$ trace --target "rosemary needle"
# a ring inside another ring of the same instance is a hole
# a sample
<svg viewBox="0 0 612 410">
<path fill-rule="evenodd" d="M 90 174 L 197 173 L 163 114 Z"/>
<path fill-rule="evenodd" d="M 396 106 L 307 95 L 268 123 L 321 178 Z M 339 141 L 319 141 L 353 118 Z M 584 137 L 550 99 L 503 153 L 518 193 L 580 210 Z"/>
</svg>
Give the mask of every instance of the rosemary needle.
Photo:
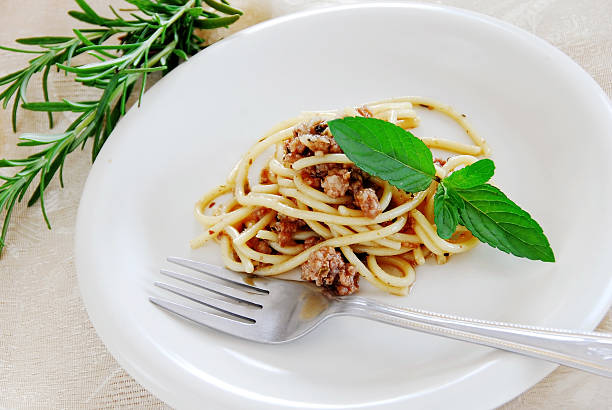
<svg viewBox="0 0 612 410">
<path fill-rule="evenodd" d="M 0 159 L 0 168 L 15 168 L 16 172 L 11 176 L 0 176 L 0 216 L 4 214 L 0 236 L 0 253 L 4 247 L 10 221 L 15 204 L 21 201 L 33 182 L 38 184 L 28 201 L 28 207 L 40 200 L 42 213 L 47 226 L 51 227 L 44 205 L 44 191 L 57 174 L 63 187 L 62 169 L 67 156 L 89 139 L 93 140 L 91 156 L 94 161 L 111 132 L 125 112 L 127 100 L 133 91 L 137 82 L 142 81 L 138 92 L 140 105 L 148 74 L 159 71 L 164 74 L 205 47 L 204 40 L 194 33 L 194 29 L 211 29 L 228 26 L 237 20 L 242 13 L 223 0 L 126 0 L 138 13 L 130 13 L 129 18 L 124 18 L 111 7 L 113 18 L 101 17 L 83 0 L 75 0 L 81 11 L 70 11 L 69 15 L 82 22 L 94 25 L 94 29 L 73 29 L 73 36 L 49 36 L 18 39 L 18 44 L 37 46 L 38 50 L 25 50 L 0 46 L 4 51 L 33 54 L 28 66 L 0 78 L 0 102 L 4 110 L 11 106 L 13 131 L 16 131 L 18 108 L 47 113 L 50 128 L 53 128 L 53 112 L 74 112 L 80 114 L 62 134 L 25 134 L 20 136 L 19 146 L 40 146 L 40 151 L 21 159 Z M 61 71 L 75 73 L 75 80 L 86 86 L 104 90 L 97 101 L 50 101 L 48 90 L 49 71 L 54 67 Z M 44 102 L 27 102 L 25 95 L 33 75 L 42 71 L 42 87 Z M 99 61 L 82 65 L 71 65 L 73 57 L 88 53 Z M 120 38 L 120 44 L 108 44 L 111 37 Z"/>
</svg>

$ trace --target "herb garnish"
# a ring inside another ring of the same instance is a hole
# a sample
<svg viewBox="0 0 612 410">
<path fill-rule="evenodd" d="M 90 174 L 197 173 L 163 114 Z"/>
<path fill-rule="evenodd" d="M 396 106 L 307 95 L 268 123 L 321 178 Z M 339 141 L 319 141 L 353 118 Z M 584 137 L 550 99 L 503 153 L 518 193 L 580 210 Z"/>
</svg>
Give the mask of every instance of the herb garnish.
<svg viewBox="0 0 612 410">
<path fill-rule="evenodd" d="M 0 213 L 5 212 L 0 233 L 0 253 L 3 248 L 12 212 L 16 203 L 21 201 L 38 175 L 38 187 L 32 192 L 28 207 L 40 200 L 44 220 L 50 229 L 50 224 L 45 211 L 44 192 L 54 176 L 59 174 L 59 182 L 63 186 L 62 170 L 67 156 L 77 148 L 83 148 L 88 140 L 93 140 L 91 155 L 93 161 L 116 125 L 126 111 L 126 103 L 133 91 L 138 93 L 140 103 L 149 75 L 154 72 L 166 73 L 205 47 L 204 39 L 198 36 L 194 29 L 211 29 L 228 26 L 237 20 L 243 12 L 230 6 L 226 0 L 125 0 L 139 11 L 124 18 L 109 6 L 114 18 L 101 17 L 83 0 L 75 0 L 81 10 L 68 12 L 74 19 L 96 26 L 85 29 L 73 29 L 74 36 L 58 37 L 36 37 L 15 40 L 20 44 L 39 47 L 35 51 L 0 46 L 4 50 L 36 55 L 26 67 L 0 78 L 0 103 L 5 110 L 12 100 L 12 124 L 15 132 L 18 108 L 47 113 L 52 129 L 54 112 L 72 112 L 80 114 L 64 132 L 47 135 L 26 134 L 21 136 L 20 146 L 41 146 L 39 151 L 27 157 L 18 159 L 0 159 L 0 168 L 14 168 L 17 172 L 12 176 L 0 176 Z M 75 80 L 83 85 L 103 90 L 99 99 L 92 101 L 49 101 L 48 78 L 52 68 L 76 75 Z M 42 72 L 43 103 L 26 101 L 26 91 L 34 74 Z M 99 61 L 76 66 L 70 63 L 75 56 L 89 54 Z M 107 40 L 117 38 L 120 44 Z"/>
<path fill-rule="evenodd" d="M 452 173 L 442 180 L 436 177 L 431 152 L 421 140 L 402 128 L 386 121 L 372 118 L 348 117 L 327 122 L 332 135 L 347 156 L 356 166 L 374 176 L 378 177 L 407 192 L 417 192 L 426 190 L 434 180 L 439 183 L 434 199 L 434 219 L 438 235 L 448 240 L 454 233 L 458 224 L 463 225 L 479 240 L 506 253 L 535 260 L 554 262 L 554 255 L 547 239 L 538 223 L 497 188 L 487 183 L 493 175 L 495 166 L 491 159 L 483 159 Z"/>
<path fill-rule="evenodd" d="M 335 120 L 328 123 L 333 136 L 344 152 L 358 167 L 372 175 L 377 176 L 386 180 L 395 186 L 407 192 L 418 192 L 427 189 L 435 175 L 435 170 L 432 154 L 428 147 L 418 138 L 406 138 L 406 131 L 400 127 L 396 126 L 389 127 L 390 123 L 383 120 L 371 118 L 365 120 L 361 117 L 347 117 L 340 120 Z"/>
</svg>

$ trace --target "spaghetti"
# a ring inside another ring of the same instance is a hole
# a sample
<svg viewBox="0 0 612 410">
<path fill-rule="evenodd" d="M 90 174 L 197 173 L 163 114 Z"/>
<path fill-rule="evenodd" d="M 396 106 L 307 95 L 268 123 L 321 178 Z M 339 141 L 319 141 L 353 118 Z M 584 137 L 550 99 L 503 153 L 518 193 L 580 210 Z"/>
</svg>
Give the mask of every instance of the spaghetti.
<svg viewBox="0 0 612 410">
<path fill-rule="evenodd" d="M 433 255 L 438 264 L 444 264 L 451 255 L 468 251 L 479 241 L 460 225 L 452 237 L 446 241 L 437 235 L 434 223 L 434 196 L 437 186 L 435 181 L 424 192 L 406 193 L 358 169 L 340 149 L 329 132 L 326 121 L 344 116 L 362 116 L 383 119 L 406 129 L 416 128 L 420 121 L 415 109 L 424 108 L 437 111 L 455 120 L 470 137 L 472 145 L 444 139 L 421 138 L 427 146 L 458 154 L 445 161 L 435 160 L 436 175 L 441 179 L 457 169 L 475 162 L 478 156 L 488 156 L 490 152 L 486 142 L 470 127 L 465 118 L 450 107 L 428 99 L 417 97 L 404 97 L 373 102 L 357 108 L 325 112 L 308 112 L 276 126 L 254 145 L 235 166 L 225 182 L 204 195 L 195 205 L 195 217 L 205 230 L 190 242 L 195 249 L 212 239 L 219 242 L 224 263 L 231 270 L 262 276 L 280 275 L 302 266 L 302 278 L 329 288 L 338 294 L 347 294 L 357 290 L 360 276 L 384 291 L 399 295 L 406 294 L 415 279 L 415 266 L 424 264 L 427 257 Z M 270 150 L 274 151 L 264 164 L 258 183 L 253 182 L 253 163 Z"/>
</svg>

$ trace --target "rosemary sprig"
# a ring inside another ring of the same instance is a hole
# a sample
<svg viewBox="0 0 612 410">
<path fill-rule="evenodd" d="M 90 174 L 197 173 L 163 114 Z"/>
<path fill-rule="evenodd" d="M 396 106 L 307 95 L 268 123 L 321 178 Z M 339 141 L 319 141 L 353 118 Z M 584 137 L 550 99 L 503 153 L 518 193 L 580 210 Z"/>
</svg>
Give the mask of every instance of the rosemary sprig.
<svg viewBox="0 0 612 410">
<path fill-rule="evenodd" d="M 22 200 L 31 184 L 37 179 L 38 183 L 28 202 L 28 207 L 40 200 L 42 213 L 47 226 L 51 226 L 44 206 L 44 191 L 56 174 L 63 188 L 63 166 L 68 155 L 80 146 L 84 147 L 87 140 L 92 139 L 92 161 L 94 161 L 111 132 L 126 111 L 126 102 L 139 81 L 139 104 L 145 89 L 148 75 L 158 70 L 164 74 L 205 47 L 204 40 L 194 33 L 194 28 L 211 29 L 228 26 L 238 19 L 242 12 L 230 6 L 225 0 L 128 0 L 140 13 L 131 13 L 128 20 L 111 8 L 114 18 L 101 17 L 83 0 L 75 0 L 81 10 L 68 13 L 77 20 L 97 26 L 91 29 L 74 29 L 71 37 L 35 37 L 16 40 L 20 44 L 38 47 L 38 51 L 1 47 L 5 51 L 36 54 L 27 67 L 0 78 L 0 102 L 5 110 L 12 101 L 12 125 L 15 132 L 19 105 L 25 110 L 46 112 L 52 129 L 54 112 L 74 112 L 80 114 L 62 134 L 23 134 L 20 138 L 19 146 L 40 146 L 41 150 L 25 158 L 17 159 L 0 159 L 0 168 L 16 168 L 14 175 L 9 177 L 0 175 L 0 214 L 4 212 L 0 241 L 0 253 L 4 245 L 14 205 Z M 49 101 L 48 78 L 52 67 L 77 75 L 74 79 L 85 86 L 103 89 L 101 97 L 95 101 Z M 43 102 L 27 102 L 26 93 L 33 75 L 42 72 Z M 72 66 L 73 57 L 87 53 L 98 60 L 92 63 Z M 120 40 L 119 44 L 110 44 L 108 40 L 117 36 Z"/>
</svg>

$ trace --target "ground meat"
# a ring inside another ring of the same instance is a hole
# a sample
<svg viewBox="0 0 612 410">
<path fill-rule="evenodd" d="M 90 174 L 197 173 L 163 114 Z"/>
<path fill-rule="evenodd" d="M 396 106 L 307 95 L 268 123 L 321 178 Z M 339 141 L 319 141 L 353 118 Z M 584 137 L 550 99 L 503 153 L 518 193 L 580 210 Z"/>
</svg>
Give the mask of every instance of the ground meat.
<svg viewBox="0 0 612 410">
<path fill-rule="evenodd" d="M 254 237 L 247 241 L 247 246 L 248 246 L 258 252 L 259 252 L 267 254 L 271 254 L 272 253 L 272 249 L 268 243 L 267 241 Z"/>
<path fill-rule="evenodd" d="M 302 264 L 301 269 L 302 270 L 301 279 L 309 281 L 314 281 L 317 286 L 322 286 L 328 288 L 338 295 L 347 295 L 356 292 L 359 288 L 359 274 L 354 266 L 344 261 L 340 253 L 336 251 L 333 247 L 322 247 L 310 255 L 307 261 Z"/>
<path fill-rule="evenodd" d="M 260 184 L 271 184 L 276 182 L 276 177 L 270 172 L 269 168 L 266 167 L 261 170 L 260 177 Z"/>
<path fill-rule="evenodd" d="M 299 138 L 293 137 L 285 142 L 285 154 L 283 158 L 285 163 L 290 164 L 304 157 L 309 156 L 305 152 L 307 149 L 306 145 L 303 144 Z"/>
<path fill-rule="evenodd" d="M 351 172 L 345 169 L 341 169 L 331 174 L 327 175 L 324 179 L 321 185 L 327 195 L 333 198 L 338 198 L 344 196 L 349 188 L 350 182 Z"/>
<path fill-rule="evenodd" d="M 362 211 L 365 215 L 371 218 L 374 218 L 379 215 L 382 211 L 378 198 L 375 191 L 369 187 L 364 189 L 360 190 L 354 194 L 355 203 Z"/>
<path fill-rule="evenodd" d="M 329 196 L 333 198 L 338 198 L 352 193 L 354 205 L 360 209 L 366 216 L 373 218 L 379 215 L 382 211 L 376 192 L 368 186 L 364 186 L 364 182 L 368 179 L 368 175 L 352 164 L 345 164 L 325 163 L 303 169 L 300 174 L 304 182 L 312 188 L 321 189 Z M 294 136 L 285 143 L 284 163 L 289 164 L 305 157 L 330 153 L 341 153 L 342 151 L 329 131 L 327 124 L 321 120 L 314 119 L 300 124 L 294 128 Z M 359 107 L 358 112 L 365 117 L 373 115 L 366 107 Z M 291 243 L 290 239 L 284 238 Z"/>
<path fill-rule="evenodd" d="M 294 245 L 293 234 L 301 227 L 305 225 L 305 223 L 303 220 L 291 217 L 284 215 L 277 215 L 277 221 L 274 225 L 274 229 L 278 232 L 278 238 L 280 246 L 283 247 Z"/>
<path fill-rule="evenodd" d="M 313 188 L 320 188 L 322 182 L 321 178 L 316 175 L 316 173 L 313 173 L 311 169 L 314 167 L 310 167 L 301 171 L 300 175 L 303 181 L 308 185 Z"/>
<path fill-rule="evenodd" d="M 447 161 L 440 158 L 436 158 L 432 161 L 435 163 L 439 164 L 439 166 L 443 166 L 445 165 Z"/>
<path fill-rule="evenodd" d="M 314 171 L 315 175 L 322 179 L 329 175 L 339 175 L 344 176 L 347 172 L 351 172 L 358 169 L 350 164 L 322 163 L 309 168 Z"/>
<path fill-rule="evenodd" d="M 407 215 L 408 216 L 407 221 L 403 228 L 399 231 L 402 233 L 411 234 L 415 234 L 414 227 L 414 223 L 415 223 L 414 219 L 409 212 Z"/>
<path fill-rule="evenodd" d="M 294 136 L 299 137 L 297 136 L 308 134 L 317 135 L 321 135 L 327 131 L 328 127 L 327 123 L 323 119 L 319 118 L 314 118 L 307 121 L 301 123 L 297 125 L 294 129 Z"/>
<path fill-rule="evenodd" d="M 326 122 L 320 119 L 313 119 L 300 124 L 294 128 L 294 136 L 285 142 L 285 154 L 283 159 L 286 164 L 290 164 L 302 158 L 317 154 L 321 155 L 329 153 L 341 153 L 342 151 L 330 133 Z"/>
<path fill-rule="evenodd" d="M 350 191 L 354 194 L 360 191 L 364 186 L 364 172 L 357 168 L 355 168 L 351 175 L 350 187 Z"/>
<path fill-rule="evenodd" d="M 330 153 L 340 153 L 343 152 L 335 140 L 333 136 L 323 135 L 303 134 L 296 138 L 311 151 L 316 155 L 322 155 Z"/>
<path fill-rule="evenodd" d="M 304 241 L 304 247 L 307 248 L 311 247 L 320 242 L 321 240 L 321 238 L 317 236 L 313 236 L 308 238 Z"/>
<path fill-rule="evenodd" d="M 349 164 L 344 164 L 324 163 L 303 169 L 300 174 L 304 182 L 308 185 L 314 188 L 320 188 L 324 179 L 329 175 L 339 175 L 344 176 L 344 174 L 351 171 L 354 167 Z"/>
<path fill-rule="evenodd" d="M 273 211 L 269 208 L 261 207 L 255 209 L 252 213 L 243 220 L 242 221 L 242 225 L 243 223 L 246 227 L 247 226 L 258 221 L 269 212 Z"/>
<path fill-rule="evenodd" d="M 321 164 L 303 169 L 301 175 L 304 182 L 315 189 L 322 188 L 326 194 L 333 198 L 337 198 L 345 195 L 349 193 L 353 195 L 354 205 L 362 210 L 366 216 L 373 218 L 380 214 L 382 210 L 376 192 L 371 188 L 364 188 L 364 181 L 367 175 L 362 171 L 354 166 L 349 164 Z"/>
</svg>

